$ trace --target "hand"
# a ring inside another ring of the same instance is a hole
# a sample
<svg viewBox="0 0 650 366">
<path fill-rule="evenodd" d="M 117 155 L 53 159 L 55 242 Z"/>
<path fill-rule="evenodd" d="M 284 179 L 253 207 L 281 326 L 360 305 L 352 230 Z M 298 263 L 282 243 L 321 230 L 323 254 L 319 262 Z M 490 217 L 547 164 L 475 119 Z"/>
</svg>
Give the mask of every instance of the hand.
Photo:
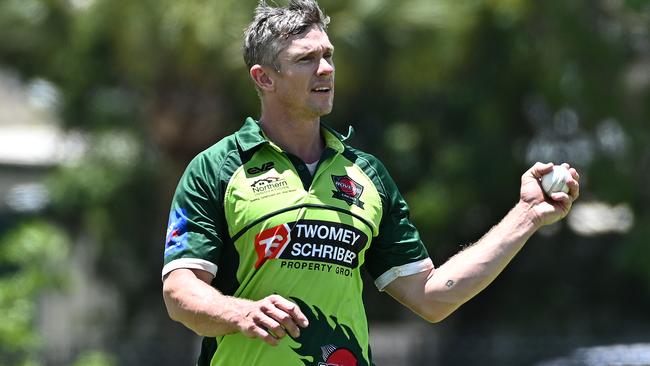
<svg viewBox="0 0 650 366">
<path fill-rule="evenodd" d="M 554 163 L 542 163 L 538 162 L 526 172 L 522 176 L 520 194 L 520 201 L 526 204 L 530 207 L 533 214 L 533 221 L 540 226 L 551 224 L 565 217 L 569 213 L 573 202 L 579 197 L 579 175 L 575 169 L 570 167 L 567 163 L 561 164 L 569 170 L 571 177 L 566 183 L 569 189 L 568 193 L 559 192 L 553 193 L 549 198 L 543 191 L 540 180 L 543 175 L 552 171 Z"/>
<path fill-rule="evenodd" d="M 308 326 L 308 320 L 296 304 L 278 295 L 271 295 L 258 301 L 246 301 L 242 309 L 243 316 L 237 323 L 241 333 L 250 338 L 258 338 L 275 347 L 279 342 L 279 340 L 289 333 L 291 337 L 296 338 L 300 336 L 300 327 L 304 328 Z"/>
</svg>

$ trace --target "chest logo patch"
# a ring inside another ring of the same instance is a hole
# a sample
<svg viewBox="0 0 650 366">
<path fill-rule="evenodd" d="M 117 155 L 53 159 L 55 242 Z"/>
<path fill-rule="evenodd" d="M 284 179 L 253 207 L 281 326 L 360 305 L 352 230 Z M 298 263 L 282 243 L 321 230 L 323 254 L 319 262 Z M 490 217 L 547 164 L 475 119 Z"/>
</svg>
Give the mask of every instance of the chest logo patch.
<svg viewBox="0 0 650 366">
<path fill-rule="evenodd" d="M 284 179 L 280 177 L 274 176 L 269 176 L 265 177 L 259 177 L 250 184 L 250 187 L 255 196 L 255 200 L 258 199 L 266 198 L 281 194 L 295 191 L 295 188 L 291 187 L 288 182 Z"/>
<path fill-rule="evenodd" d="M 341 176 L 332 175 L 332 179 L 336 190 L 332 191 L 333 193 L 333 198 L 339 199 L 345 201 L 349 205 L 355 205 L 363 209 L 365 204 L 360 199 L 364 189 L 364 187 L 360 184 L 347 175 Z"/>
<path fill-rule="evenodd" d="M 337 265 L 349 269 L 344 273 L 351 273 L 350 270 L 359 267 L 359 254 L 369 242 L 368 237 L 364 232 L 352 226 L 344 224 L 317 220 L 301 220 L 282 224 L 262 231 L 255 236 L 255 248 L 258 259 L 254 266 L 258 270 L 267 260 L 276 259 L 282 260 L 280 268 L 318 270 L 330 272 L 338 270 L 331 265 Z"/>
<path fill-rule="evenodd" d="M 257 175 L 261 173 L 266 172 L 274 168 L 274 162 L 265 162 L 267 163 L 263 163 L 260 167 L 256 167 L 254 166 L 248 169 L 247 170 L 248 173 L 252 175 Z"/>
<path fill-rule="evenodd" d="M 286 224 L 283 224 L 263 231 L 257 234 L 255 238 L 255 249 L 258 256 L 258 259 L 255 265 L 256 270 L 261 267 L 261 266 L 266 260 L 275 258 L 282 253 L 287 244 L 291 239 L 290 227 Z"/>
</svg>

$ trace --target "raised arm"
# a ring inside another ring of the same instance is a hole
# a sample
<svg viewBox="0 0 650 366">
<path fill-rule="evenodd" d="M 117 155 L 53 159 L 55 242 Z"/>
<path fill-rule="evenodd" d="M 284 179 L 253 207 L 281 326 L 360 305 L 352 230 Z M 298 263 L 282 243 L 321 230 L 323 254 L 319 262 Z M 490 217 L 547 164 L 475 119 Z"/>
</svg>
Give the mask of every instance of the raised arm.
<svg viewBox="0 0 650 366">
<path fill-rule="evenodd" d="M 565 164 L 573 177 L 567 181 L 569 193 L 555 192 L 550 198 L 544 195 L 539 182 L 540 177 L 552 170 L 553 163 L 537 163 L 522 176 L 519 202 L 515 206 L 504 218 L 477 242 L 453 256 L 439 268 L 432 268 L 414 275 L 397 278 L 386 287 L 385 291 L 425 319 L 431 322 L 437 322 L 443 319 L 490 284 L 524 245 L 528 238 L 540 228 L 564 218 L 570 210 L 573 202 L 579 195 L 579 176 L 576 170 Z"/>
<path fill-rule="evenodd" d="M 279 340 L 288 333 L 294 338 L 300 335 L 300 327 L 306 327 L 308 323 L 307 319 L 296 304 L 278 295 L 272 295 L 257 301 L 253 301 L 224 295 L 208 284 L 214 279 L 212 274 L 203 270 L 187 269 L 176 269 L 167 275 L 163 284 L 163 296 L 170 318 L 181 323 L 199 335 L 213 337 L 239 332 L 250 338 L 259 338 L 271 345 L 277 345 Z"/>
</svg>

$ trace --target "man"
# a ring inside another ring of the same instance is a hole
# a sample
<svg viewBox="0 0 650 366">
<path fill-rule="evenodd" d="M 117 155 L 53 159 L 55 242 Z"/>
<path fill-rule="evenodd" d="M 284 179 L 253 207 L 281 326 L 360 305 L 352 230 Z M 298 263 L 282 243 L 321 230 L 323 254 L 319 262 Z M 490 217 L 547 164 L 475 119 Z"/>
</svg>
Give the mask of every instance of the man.
<svg viewBox="0 0 650 366">
<path fill-rule="evenodd" d="M 334 91 L 334 49 L 326 33 L 328 21 L 314 0 L 292 0 L 287 7 L 268 7 L 263 1 L 256 10 L 255 17 L 245 33 L 244 56 L 262 103 L 259 122 L 249 118 L 241 129 L 195 157 L 181 179 L 172 204 L 163 271 L 164 298 L 170 317 L 205 337 L 198 365 L 372 365 L 368 342 L 368 328 L 361 296 L 360 266 L 364 265 L 378 287 L 430 322 L 439 322 L 491 282 L 537 229 L 565 217 L 579 193 L 578 173 L 570 168 L 569 193 L 556 193 L 546 198 L 540 187 L 539 177 L 552 170 L 552 164 L 537 163 L 522 176 L 520 200 L 504 219 L 477 242 L 435 269 L 409 217 L 407 206 L 384 166 L 374 157 L 344 144 L 345 138 L 320 124 L 320 117 L 332 111 Z"/>
</svg>

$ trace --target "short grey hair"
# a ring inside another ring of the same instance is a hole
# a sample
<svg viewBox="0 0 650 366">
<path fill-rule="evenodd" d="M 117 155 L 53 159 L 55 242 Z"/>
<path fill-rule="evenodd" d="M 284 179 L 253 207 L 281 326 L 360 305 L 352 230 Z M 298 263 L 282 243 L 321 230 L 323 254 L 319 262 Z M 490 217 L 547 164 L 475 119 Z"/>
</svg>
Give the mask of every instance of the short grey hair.
<svg viewBox="0 0 650 366">
<path fill-rule="evenodd" d="M 279 72 L 280 68 L 276 58 L 286 45 L 289 36 L 300 34 L 315 25 L 326 31 L 330 20 L 321 10 L 316 0 L 291 0 L 286 7 L 270 7 L 265 0 L 260 0 L 254 14 L 254 19 L 244 31 L 244 45 L 243 50 L 245 63 L 249 69 L 256 64 L 273 67 Z"/>
</svg>

